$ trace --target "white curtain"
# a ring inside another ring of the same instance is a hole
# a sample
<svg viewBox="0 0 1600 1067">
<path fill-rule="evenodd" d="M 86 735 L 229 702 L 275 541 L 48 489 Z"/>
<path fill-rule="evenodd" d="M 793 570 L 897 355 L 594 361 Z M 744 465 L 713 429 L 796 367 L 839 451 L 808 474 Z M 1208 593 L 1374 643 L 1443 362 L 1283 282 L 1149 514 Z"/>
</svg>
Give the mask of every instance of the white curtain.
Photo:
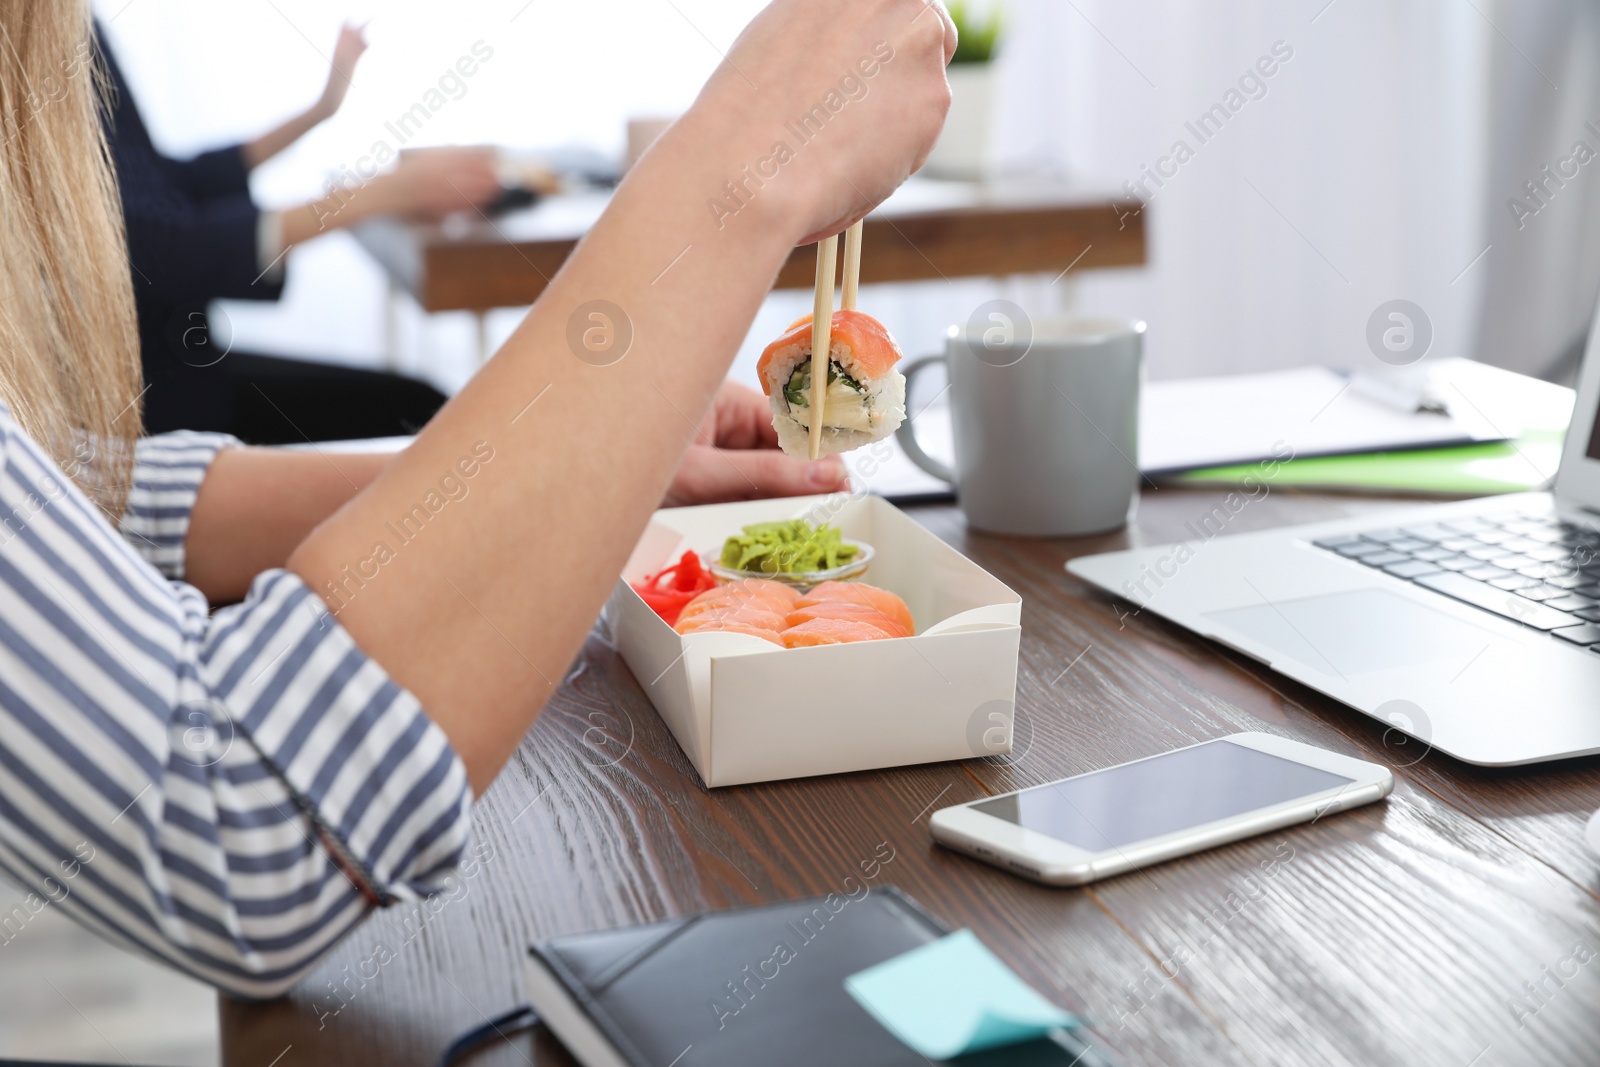
<svg viewBox="0 0 1600 1067">
<path fill-rule="evenodd" d="M 1504 204 L 1510 192 L 1585 136 L 1600 151 L 1600 134 L 1584 133 L 1584 120 L 1600 118 L 1595 89 L 1600 30 L 1594 5 L 1586 2 L 1330 0 L 1130 0 L 1011 0 L 996 150 L 1011 169 L 1052 168 L 1121 186 L 1185 141 L 1194 151 L 1155 192 L 1148 209 L 1151 262 L 1143 271 L 1085 277 L 1080 303 L 1148 318 L 1151 375 L 1161 377 L 1246 371 L 1316 362 L 1342 366 L 1372 366 L 1365 338 L 1367 318 L 1380 303 L 1401 297 L 1422 306 L 1435 328 L 1431 354 L 1476 356 L 1528 372 L 1545 368 L 1586 324 L 1600 276 L 1600 179 L 1588 167 L 1518 233 Z M 1242 103 L 1203 144 L 1187 125 L 1220 102 Z M 1294 54 L 1238 96 L 1227 95 L 1275 45 Z"/>
</svg>

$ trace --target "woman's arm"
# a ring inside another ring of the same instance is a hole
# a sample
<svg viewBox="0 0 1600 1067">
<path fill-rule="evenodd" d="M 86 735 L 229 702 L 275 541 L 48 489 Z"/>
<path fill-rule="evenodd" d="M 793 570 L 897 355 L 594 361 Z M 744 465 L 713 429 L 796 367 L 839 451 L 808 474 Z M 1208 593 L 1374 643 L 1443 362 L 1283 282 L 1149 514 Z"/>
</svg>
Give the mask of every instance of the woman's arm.
<svg viewBox="0 0 1600 1067">
<path fill-rule="evenodd" d="M 311 531 L 375 479 L 380 471 L 394 458 L 392 454 L 348 454 L 231 447 L 218 453 L 201 484 L 190 519 L 186 543 L 184 579 L 201 590 L 211 604 L 228 603 L 242 599 L 257 574 L 282 566 Z"/>
<path fill-rule="evenodd" d="M 243 602 L 214 612 L 195 589 L 152 572 L 152 561 L 179 570 L 183 559 L 140 553 L 103 516 L 0 406 L 0 715 L 0 872 L 32 890 L 31 911 L 48 900 L 91 926 L 237 995 L 273 996 L 289 987 L 372 908 L 440 890 L 470 858 L 470 795 L 464 767 L 416 701 L 360 650 L 299 579 L 281 570 L 262 575 Z M 210 460 L 218 435 L 167 435 L 143 460 L 147 488 L 130 495 L 130 515 L 159 546 L 183 527 L 194 480 Z"/>
<path fill-rule="evenodd" d="M 397 166 L 359 186 L 339 189 L 314 202 L 282 211 L 281 244 L 285 249 L 335 229 L 347 228 L 372 217 L 393 216 L 416 221 L 436 221 L 456 212 L 472 212 L 488 203 L 502 191 L 492 150 L 477 148 L 431 148 L 403 158 Z"/>
<path fill-rule="evenodd" d="M 213 605 L 240 600 L 258 574 L 282 566 L 310 532 L 368 485 L 396 454 L 345 454 L 234 447 L 221 450 L 205 471 L 187 523 L 182 571 L 175 575 L 198 587 Z M 837 491 L 848 486 L 844 465 L 834 456 L 807 465 L 779 452 L 766 401 L 762 394 L 725 381 L 693 445 L 686 451 L 660 504 L 670 506 Z"/>
<path fill-rule="evenodd" d="M 360 645 L 418 697 L 464 761 L 476 792 L 487 787 L 534 719 L 587 631 L 702 417 L 779 266 L 797 242 L 838 231 L 887 196 L 925 158 L 949 101 L 943 72 L 955 35 L 941 6 L 921 0 L 777 0 L 748 27 L 692 108 L 634 169 L 603 216 L 501 351 L 379 477 L 301 545 L 288 564 L 320 594 Z M 471 487 L 453 499 L 440 491 L 446 477 Z"/>
<path fill-rule="evenodd" d="M 364 27 L 345 24 L 341 28 L 335 47 L 328 78 L 321 96 L 311 107 L 240 147 L 241 155 L 248 169 L 253 169 L 283 151 L 316 126 L 332 117 L 341 105 L 349 88 L 356 63 L 368 46 L 362 34 Z"/>
<path fill-rule="evenodd" d="M 406 159 L 393 171 L 375 177 L 360 187 L 341 188 L 318 200 L 280 212 L 279 247 L 267 257 L 327 232 L 348 227 L 373 216 L 390 215 L 427 221 L 485 205 L 501 191 L 492 151 L 480 149 L 431 149 Z M 343 25 L 334 52 L 328 79 L 320 99 L 308 109 L 239 148 L 241 160 L 251 170 L 282 152 L 319 124 L 331 118 L 343 103 L 357 62 L 367 48 L 362 26 Z"/>
<path fill-rule="evenodd" d="M 240 145 L 239 150 L 247 170 L 252 170 L 285 150 L 311 130 L 331 117 L 332 113 L 320 100 L 309 108 L 289 118 L 279 125 Z"/>
</svg>

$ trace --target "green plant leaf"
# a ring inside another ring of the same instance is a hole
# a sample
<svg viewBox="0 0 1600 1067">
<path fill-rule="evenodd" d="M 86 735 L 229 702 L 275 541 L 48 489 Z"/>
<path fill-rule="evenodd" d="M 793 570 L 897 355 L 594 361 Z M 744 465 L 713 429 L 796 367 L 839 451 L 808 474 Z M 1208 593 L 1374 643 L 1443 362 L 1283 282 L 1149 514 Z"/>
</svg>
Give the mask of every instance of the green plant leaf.
<svg viewBox="0 0 1600 1067">
<path fill-rule="evenodd" d="M 950 65 L 988 63 L 994 58 L 1003 26 L 1003 13 L 1000 4 L 989 5 L 986 16 L 981 18 L 974 13 L 966 0 L 950 0 L 947 9 L 958 33 L 958 44 Z"/>
</svg>

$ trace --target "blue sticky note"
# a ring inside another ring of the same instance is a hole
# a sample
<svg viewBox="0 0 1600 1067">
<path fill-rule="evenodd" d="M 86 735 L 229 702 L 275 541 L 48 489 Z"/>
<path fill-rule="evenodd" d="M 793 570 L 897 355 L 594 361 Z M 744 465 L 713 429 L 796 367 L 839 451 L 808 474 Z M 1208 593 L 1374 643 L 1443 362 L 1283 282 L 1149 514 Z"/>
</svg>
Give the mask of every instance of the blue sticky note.
<svg viewBox="0 0 1600 1067">
<path fill-rule="evenodd" d="M 843 984 L 851 996 L 901 1041 L 929 1059 L 938 1060 L 990 1048 L 1036 1039 L 1057 1028 L 1075 1026 L 1076 1018 L 1047 1001 L 1000 960 L 969 930 L 962 930 L 848 977 Z"/>
</svg>

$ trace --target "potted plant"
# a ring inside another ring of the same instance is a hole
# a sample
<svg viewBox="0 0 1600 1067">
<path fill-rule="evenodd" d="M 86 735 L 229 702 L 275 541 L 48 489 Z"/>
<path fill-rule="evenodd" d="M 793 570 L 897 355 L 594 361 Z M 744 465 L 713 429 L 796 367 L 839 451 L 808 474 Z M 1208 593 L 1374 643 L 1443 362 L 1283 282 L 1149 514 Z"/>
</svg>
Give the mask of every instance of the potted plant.
<svg viewBox="0 0 1600 1067">
<path fill-rule="evenodd" d="M 981 179 L 988 169 L 989 146 L 994 92 L 993 62 L 1002 28 L 1002 13 L 998 4 L 974 5 L 965 0 L 949 0 L 948 11 L 958 31 L 959 43 L 947 71 L 952 93 L 952 103 L 942 132 L 924 168 L 931 176 L 966 179 Z"/>
</svg>

